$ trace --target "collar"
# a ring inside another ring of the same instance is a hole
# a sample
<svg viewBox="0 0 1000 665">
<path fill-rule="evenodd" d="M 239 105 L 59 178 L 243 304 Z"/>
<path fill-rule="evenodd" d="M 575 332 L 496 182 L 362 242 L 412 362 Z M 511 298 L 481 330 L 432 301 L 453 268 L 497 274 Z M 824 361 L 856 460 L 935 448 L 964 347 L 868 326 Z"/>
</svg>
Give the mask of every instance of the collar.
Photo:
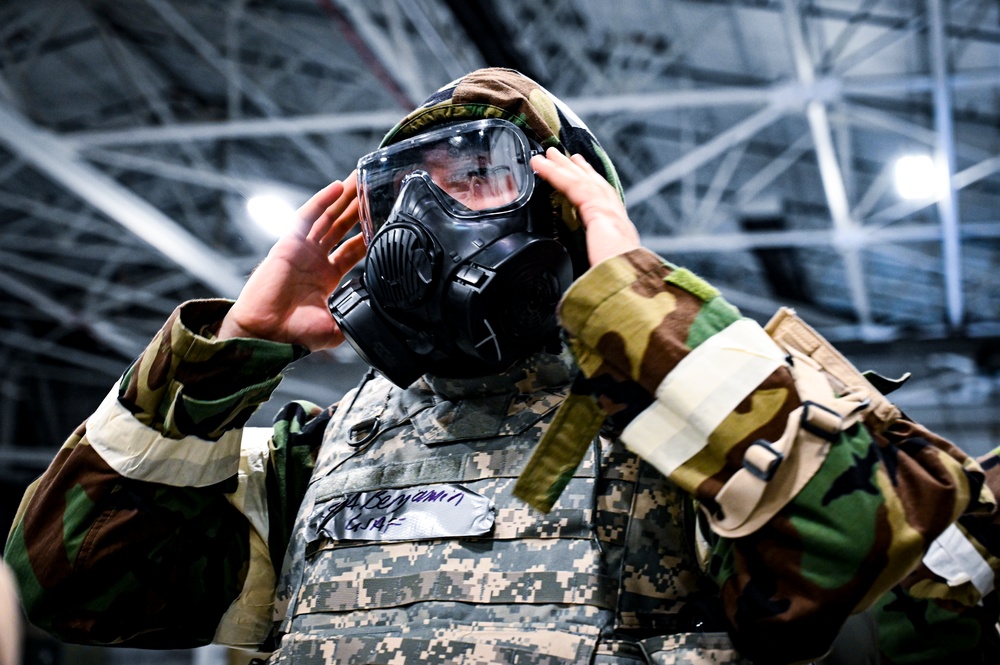
<svg viewBox="0 0 1000 665">
<path fill-rule="evenodd" d="M 504 394 L 528 394 L 569 383 L 575 371 L 575 364 L 569 352 L 565 350 L 559 354 L 539 352 L 517 362 L 504 372 L 481 377 L 457 379 L 425 375 L 417 382 L 425 384 L 425 388 L 450 401 L 474 397 Z"/>
</svg>

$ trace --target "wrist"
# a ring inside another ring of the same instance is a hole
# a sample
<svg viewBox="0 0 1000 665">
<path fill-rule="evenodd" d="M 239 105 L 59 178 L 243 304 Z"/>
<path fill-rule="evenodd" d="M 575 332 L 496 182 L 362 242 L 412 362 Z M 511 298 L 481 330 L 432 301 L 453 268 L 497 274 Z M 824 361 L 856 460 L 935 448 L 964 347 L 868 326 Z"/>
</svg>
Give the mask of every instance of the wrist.
<svg viewBox="0 0 1000 665">
<path fill-rule="evenodd" d="M 221 321 L 215 334 L 217 340 L 224 340 L 236 338 L 248 338 L 252 339 L 256 337 L 234 320 L 230 313 Z"/>
</svg>

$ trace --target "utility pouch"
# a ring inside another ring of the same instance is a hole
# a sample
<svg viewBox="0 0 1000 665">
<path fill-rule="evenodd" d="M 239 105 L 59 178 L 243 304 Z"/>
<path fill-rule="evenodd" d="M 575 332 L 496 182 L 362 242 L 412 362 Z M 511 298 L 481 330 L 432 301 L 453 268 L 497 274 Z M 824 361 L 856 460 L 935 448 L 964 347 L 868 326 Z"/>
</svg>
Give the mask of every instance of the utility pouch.
<svg viewBox="0 0 1000 665">
<path fill-rule="evenodd" d="M 877 431 L 881 431 L 901 416 L 900 411 L 879 390 L 821 335 L 806 323 L 790 308 L 782 307 L 763 328 L 783 348 L 796 351 L 813 359 L 827 376 L 833 380 L 835 390 L 841 394 L 862 388 L 867 394 L 871 404 L 867 411 L 866 422 Z M 908 375 L 898 381 L 889 383 L 900 384 L 907 379 Z"/>
<path fill-rule="evenodd" d="M 777 441 L 756 440 L 745 450 L 742 468 L 732 475 L 715 496 L 720 511 L 707 514 L 713 530 L 722 536 L 736 538 L 753 533 L 796 496 L 821 467 L 831 446 L 836 444 L 843 431 L 862 421 L 875 430 L 883 429 L 900 416 L 900 412 L 841 354 L 826 340 L 788 308 L 782 308 L 763 329 L 788 356 L 789 367 L 801 405 L 789 414 L 784 432 Z"/>
</svg>

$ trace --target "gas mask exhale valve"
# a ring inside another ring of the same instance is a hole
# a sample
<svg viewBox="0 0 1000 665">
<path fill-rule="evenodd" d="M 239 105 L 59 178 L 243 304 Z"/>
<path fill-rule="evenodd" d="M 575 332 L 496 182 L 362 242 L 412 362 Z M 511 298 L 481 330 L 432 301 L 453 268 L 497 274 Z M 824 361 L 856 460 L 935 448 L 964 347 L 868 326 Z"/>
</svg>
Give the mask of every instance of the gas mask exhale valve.
<svg viewBox="0 0 1000 665">
<path fill-rule="evenodd" d="M 530 202 L 535 180 L 527 161 L 531 154 L 526 139 L 516 127 L 498 119 L 451 126 L 371 154 L 359 162 L 359 194 L 362 198 L 362 221 L 370 235 L 363 276 L 342 286 L 329 297 L 330 311 L 359 356 L 403 388 L 425 373 L 448 377 L 469 377 L 500 371 L 553 340 L 557 326 L 555 311 L 559 299 L 572 280 L 571 262 L 565 247 L 547 234 L 538 232 Z M 394 204 L 387 214 L 371 214 L 384 206 L 388 193 L 379 186 L 394 181 Z"/>
</svg>

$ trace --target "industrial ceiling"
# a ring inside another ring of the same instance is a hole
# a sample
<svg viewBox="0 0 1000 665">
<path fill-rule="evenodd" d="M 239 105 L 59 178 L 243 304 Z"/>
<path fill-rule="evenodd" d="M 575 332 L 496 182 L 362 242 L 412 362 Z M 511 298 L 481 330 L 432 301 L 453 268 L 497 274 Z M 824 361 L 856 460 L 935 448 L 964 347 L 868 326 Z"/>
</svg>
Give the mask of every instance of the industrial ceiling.
<svg viewBox="0 0 1000 665">
<path fill-rule="evenodd" d="M 781 305 L 790 305 L 846 351 L 888 373 L 909 368 L 921 373 L 900 395 L 956 432 L 975 419 L 979 446 L 1000 444 L 1000 420 L 990 407 L 1000 393 L 1000 7 L 996 0 L 501 0 L 0 0 L 0 456 L 10 465 L 37 465 L 99 400 L 178 303 L 189 298 L 233 297 L 272 241 L 248 220 L 246 199 L 260 192 L 280 193 L 296 205 L 329 181 L 344 176 L 403 113 L 452 78 L 485 65 L 510 66 L 534 77 L 569 104 L 592 128 L 619 167 L 630 211 L 646 246 L 708 278 L 748 315 L 763 321 Z M 283 390 L 319 401 L 335 397 L 361 373 L 358 360 L 348 348 L 309 357 L 291 372 Z M 945 176 L 917 199 L 902 199 L 893 185 L 895 159 L 910 154 L 929 156 Z"/>
</svg>

